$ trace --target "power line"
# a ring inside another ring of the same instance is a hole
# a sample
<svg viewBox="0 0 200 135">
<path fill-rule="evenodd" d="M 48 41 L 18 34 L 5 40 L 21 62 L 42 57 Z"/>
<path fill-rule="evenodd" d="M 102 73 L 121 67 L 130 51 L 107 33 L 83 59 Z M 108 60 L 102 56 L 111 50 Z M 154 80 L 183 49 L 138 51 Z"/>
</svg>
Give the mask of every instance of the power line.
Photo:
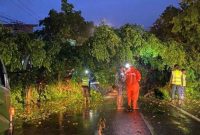
<svg viewBox="0 0 200 135">
<path fill-rule="evenodd" d="M 21 5 L 29 11 L 30 11 L 30 13 L 34 14 L 39 20 L 40 16 L 38 16 L 36 12 L 30 8 L 24 3 L 20 0 L 18 0 Z"/>
<path fill-rule="evenodd" d="M 31 12 L 30 14 L 30 11 L 25 8 L 21 5 L 18 3 L 14 1 L 16 0 L 14 0 L 11 2 L 11 0 L 9 2 L 11 3 L 15 6 L 20 9 L 23 9 L 25 12 L 26 13 L 31 16 L 37 21 L 38 21 L 38 17 L 37 19 Z M 16 4 L 14 4 L 14 3 L 15 3 Z"/>
<path fill-rule="evenodd" d="M 21 22 L 23 22 L 18 20 L 18 19 L 12 17 L 4 12 L 0 11 L 0 15 L 4 17 L 6 17 L 13 20 Z"/>
<path fill-rule="evenodd" d="M 30 25 L 31 27 L 31 24 L 28 24 L 28 25 L 23 22 L 18 20 L 14 20 L 6 16 L 0 15 L 0 24 L 2 24 L 8 27 L 13 27 L 11 28 L 15 30 L 13 31 L 22 30 L 23 32 L 23 27 L 24 29 L 29 28 Z M 37 25 L 32 25 L 34 27 Z"/>
<path fill-rule="evenodd" d="M 5 20 L 13 21 L 13 20 L 4 16 L 0 15 L 0 18 L 7 19 Z"/>
<path fill-rule="evenodd" d="M 5 23 L 10 23 L 8 21 L 2 20 L 0 18 L 0 22 Z"/>
<path fill-rule="evenodd" d="M 5 20 L 3 21 L 8 20 L 11 22 L 6 21 L 6 22 L 11 23 L 24 23 L 21 21 L 12 19 L 8 17 L 1 15 L 0 14 L 0 18 L 4 19 Z"/>
</svg>

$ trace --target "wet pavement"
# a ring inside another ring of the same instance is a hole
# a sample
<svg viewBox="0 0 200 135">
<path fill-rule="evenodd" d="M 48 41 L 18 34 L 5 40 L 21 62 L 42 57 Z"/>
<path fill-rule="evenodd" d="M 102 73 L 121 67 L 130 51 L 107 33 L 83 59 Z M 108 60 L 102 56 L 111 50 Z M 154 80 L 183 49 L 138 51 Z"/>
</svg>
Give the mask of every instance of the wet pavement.
<svg viewBox="0 0 200 135">
<path fill-rule="evenodd" d="M 116 107 L 116 99 L 113 99 L 114 96 L 116 96 L 116 93 L 111 93 L 107 95 L 107 100 L 105 100 L 106 104 L 104 104 L 104 106 L 102 110 L 104 110 L 105 111 L 101 112 L 101 117 L 103 117 L 104 118 L 106 127 L 104 128 L 103 133 L 107 135 L 149 135 L 151 134 L 150 131 L 144 121 L 139 110 L 136 110 L 132 112 L 127 112 L 126 110 L 126 106 L 125 108 L 121 110 L 117 110 Z M 125 98 L 124 101 L 126 100 Z"/>
<path fill-rule="evenodd" d="M 145 123 L 140 114 L 141 113 L 137 111 L 131 112 L 119 111 L 119 112 L 107 114 L 107 119 L 106 117 L 107 123 L 106 125 L 108 125 L 105 130 L 104 133 L 110 135 L 149 135 L 151 134 Z"/>
<path fill-rule="evenodd" d="M 145 118 L 149 123 L 152 126 L 154 134 L 157 135 L 199 135 L 200 133 L 200 123 L 197 121 L 185 115 L 178 110 L 171 106 L 167 103 L 161 101 L 157 101 L 150 99 L 143 99 L 140 103 L 141 111 Z"/>
<path fill-rule="evenodd" d="M 41 121 L 37 124 L 33 124 L 24 122 L 22 127 L 20 130 L 20 128 L 15 130 L 14 135 L 150 135 L 150 132 L 144 122 L 139 112 L 140 111 L 131 112 L 127 112 L 123 110 L 118 111 L 117 109 L 116 111 L 116 104 L 115 99 L 111 98 L 107 98 L 109 99 L 105 99 L 105 104 L 95 110 L 91 110 L 87 107 L 85 107 L 82 113 L 83 114 L 70 115 L 67 113 L 59 113 L 51 115 L 48 120 Z"/>
<path fill-rule="evenodd" d="M 156 102 L 153 100 L 144 99 L 140 100 L 140 111 L 128 112 L 124 110 L 116 110 L 116 99 L 112 98 L 112 94 L 111 96 L 106 98 L 103 105 L 99 107 L 94 110 L 90 110 L 86 105 L 81 113 L 71 115 L 67 112 L 59 112 L 51 115 L 48 119 L 38 122 L 38 124 L 32 123 L 23 122 L 22 127 L 15 130 L 13 135 L 151 135 L 150 131 L 157 135 L 200 135 L 200 123 L 189 117 L 183 114 L 177 110 L 170 106 L 164 103 L 160 102 Z M 146 125 L 146 121 L 148 121 L 148 126 Z M 143 117 L 143 116 L 145 117 L 145 123 Z"/>
</svg>

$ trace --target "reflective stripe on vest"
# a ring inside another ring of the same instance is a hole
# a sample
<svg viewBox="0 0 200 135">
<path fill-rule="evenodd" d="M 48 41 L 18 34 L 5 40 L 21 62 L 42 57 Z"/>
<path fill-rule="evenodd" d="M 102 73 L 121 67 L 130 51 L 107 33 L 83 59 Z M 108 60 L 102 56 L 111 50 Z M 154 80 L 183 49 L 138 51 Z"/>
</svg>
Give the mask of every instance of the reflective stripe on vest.
<svg viewBox="0 0 200 135">
<path fill-rule="evenodd" d="M 82 86 L 89 86 L 89 79 L 87 78 L 83 78 L 82 81 Z"/>
<path fill-rule="evenodd" d="M 178 85 L 182 85 L 182 72 L 178 70 L 174 70 L 173 72 L 172 70 L 172 84 Z"/>
</svg>

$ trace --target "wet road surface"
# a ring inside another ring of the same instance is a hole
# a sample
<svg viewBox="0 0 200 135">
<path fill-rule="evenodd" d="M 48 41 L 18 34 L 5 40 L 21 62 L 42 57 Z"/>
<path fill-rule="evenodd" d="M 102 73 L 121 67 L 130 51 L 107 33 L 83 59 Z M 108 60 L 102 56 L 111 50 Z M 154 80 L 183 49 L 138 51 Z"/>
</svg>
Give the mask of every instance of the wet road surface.
<svg viewBox="0 0 200 135">
<path fill-rule="evenodd" d="M 119 112 L 107 114 L 107 119 L 106 117 L 108 128 L 107 126 L 104 133 L 110 135 L 149 135 L 151 134 L 140 114 L 138 111 L 131 112 L 119 111 Z"/>
<path fill-rule="evenodd" d="M 200 123 L 197 121 L 185 115 L 173 107 L 168 104 L 166 104 L 161 101 L 156 102 L 153 100 L 149 99 L 145 99 L 140 102 L 141 111 L 145 118 L 149 123 L 152 126 L 154 134 L 157 135 L 200 135 Z"/>
<path fill-rule="evenodd" d="M 127 112 L 123 110 L 118 111 L 116 110 L 116 106 L 115 99 L 106 99 L 104 105 L 96 110 L 91 110 L 87 107 L 84 109 L 82 114 L 70 115 L 66 113 L 59 113 L 51 115 L 50 118 L 44 121 L 39 122 L 37 125 L 29 123 L 23 123 L 22 129 L 16 129 L 14 133 L 14 135 L 150 135 L 150 132 L 144 122 L 138 111 L 132 112 Z"/>
<path fill-rule="evenodd" d="M 140 111 L 128 112 L 124 110 L 116 111 L 116 100 L 112 98 L 107 98 L 109 99 L 105 99 L 104 104 L 100 107 L 94 110 L 91 110 L 86 106 L 82 112 L 82 113 L 70 115 L 70 114 L 66 112 L 64 113 L 60 112 L 51 115 L 48 119 L 38 122 L 38 124 L 34 124 L 25 122 L 22 122 L 22 128 L 19 128 L 14 131 L 14 135 L 149 135 L 151 134 L 149 129 L 141 116 L 141 113 L 151 126 L 151 131 L 156 135 L 200 135 L 200 123 L 185 115 L 180 112 L 172 107 L 166 104 L 159 102 L 154 102 L 150 100 L 140 100 Z"/>
</svg>

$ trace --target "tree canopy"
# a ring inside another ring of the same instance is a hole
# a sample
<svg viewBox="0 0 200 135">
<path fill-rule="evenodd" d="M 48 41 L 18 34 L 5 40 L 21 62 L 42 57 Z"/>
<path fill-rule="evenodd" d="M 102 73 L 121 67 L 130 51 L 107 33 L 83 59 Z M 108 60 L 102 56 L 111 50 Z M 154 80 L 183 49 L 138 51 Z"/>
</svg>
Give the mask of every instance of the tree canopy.
<svg viewBox="0 0 200 135">
<path fill-rule="evenodd" d="M 0 29 L 0 56 L 7 65 L 9 72 L 19 72 L 23 71 L 22 63 L 27 58 L 29 58 L 31 67 L 31 80 L 34 85 L 36 79 L 44 75 L 47 79 L 55 81 L 64 79 L 67 76 L 73 71 L 76 76 L 80 76 L 81 72 L 86 68 L 91 70 L 99 81 L 103 83 L 113 83 L 115 73 L 118 68 L 128 62 L 139 68 L 142 72 L 144 80 L 149 77 L 148 73 L 153 70 L 161 73 L 164 72 L 169 73 L 175 64 L 179 64 L 184 68 L 188 69 L 189 79 L 192 87 L 197 88 L 199 85 L 200 71 L 200 52 L 199 44 L 200 36 L 200 10 L 200 5 L 199 1 L 182 1 L 179 7 L 168 6 L 149 31 L 144 30 L 141 26 L 134 24 L 126 24 L 117 29 L 104 24 L 96 26 L 91 22 L 86 21 L 81 15 L 81 12 L 74 10 L 74 6 L 66 0 L 62 0 L 61 11 L 50 10 L 49 15 L 39 22 L 42 29 L 30 34 L 24 33 L 13 33 L 7 29 L 1 26 Z M 168 80 L 163 80 L 167 83 Z"/>
<path fill-rule="evenodd" d="M 189 82 L 193 82 L 195 86 L 199 89 L 199 84 L 196 82 L 199 82 L 200 74 L 199 75 L 200 65 L 199 63 L 200 59 L 200 47 L 199 43 L 200 37 L 200 2 L 197 0 L 183 0 L 180 4 L 180 8 L 172 7 L 168 7 L 158 20 L 155 23 L 151 30 L 153 33 L 157 35 L 160 39 L 164 41 L 169 40 L 175 41 L 179 44 L 179 48 L 181 48 L 184 50 L 186 59 L 185 62 L 184 66 L 189 72 L 189 77 L 191 81 Z M 183 55 L 179 56 L 180 57 Z"/>
</svg>

